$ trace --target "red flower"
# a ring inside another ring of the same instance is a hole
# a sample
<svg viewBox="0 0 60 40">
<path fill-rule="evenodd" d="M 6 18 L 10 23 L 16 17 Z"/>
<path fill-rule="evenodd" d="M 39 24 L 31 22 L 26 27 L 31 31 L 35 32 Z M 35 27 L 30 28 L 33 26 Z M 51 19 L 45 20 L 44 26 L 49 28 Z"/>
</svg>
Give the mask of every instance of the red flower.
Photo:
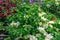
<svg viewBox="0 0 60 40">
<path fill-rule="evenodd" d="M 8 7 L 9 8 L 13 7 L 9 4 Z"/>
<path fill-rule="evenodd" d="M 17 11 L 15 10 L 12 12 L 17 13 Z"/>
<path fill-rule="evenodd" d="M 11 14 L 10 11 L 7 11 L 7 15 L 10 15 Z"/>
<path fill-rule="evenodd" d="M 57 18 L 53 18 L 50 20 L 57 20 Z"/>
<path fill-rule="evenodd" d="M 6 16 L 3 12 L 2 14 L 0 14 L 1 17 L 4 18 Z"/>
<path fill-rule="evenodd" d="M 2 11 L 2 8 L 0 6 L 0 11 Z"/>
<path fill-rule="evenodd" d="M 16 4 L 12 4 L 13 7 L 16 7 L 18 5 Z"/>
</svg>

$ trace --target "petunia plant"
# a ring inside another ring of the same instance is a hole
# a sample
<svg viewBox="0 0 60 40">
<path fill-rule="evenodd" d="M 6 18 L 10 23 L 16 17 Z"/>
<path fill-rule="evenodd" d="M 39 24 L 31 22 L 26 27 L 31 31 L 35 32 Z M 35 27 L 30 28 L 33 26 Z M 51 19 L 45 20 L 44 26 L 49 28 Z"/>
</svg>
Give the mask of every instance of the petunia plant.
<svg viewBox="0 0 60 40">
<path fill-rule="evenodd" d="M 4 18 L 8 16 L 8 15 L 12 15 L 13 12 L 15 15 L 16 11 L 15 9 L 11 12 L 11 8 L 14 8 L 18 5 L 16 3 L 12 3 L 11 0 L 0 0 L 0 19 L 4 19 L 2 18 L 6 19 Z"/>
</svg>

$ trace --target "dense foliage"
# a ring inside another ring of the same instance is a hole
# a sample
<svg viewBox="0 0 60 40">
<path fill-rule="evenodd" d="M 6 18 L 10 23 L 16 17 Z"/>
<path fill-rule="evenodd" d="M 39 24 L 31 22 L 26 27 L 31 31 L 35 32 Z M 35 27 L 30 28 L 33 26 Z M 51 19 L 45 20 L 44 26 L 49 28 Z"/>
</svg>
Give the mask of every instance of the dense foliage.
<svg viewBox="0 0 60 40">
<path fill-rule="evenodd" d="M 6 6 L 6 9 L 2 8 L 0 12 L 1 12 L 1 14 L 0 18 L 1 16 L 0 20 L 1 18 L 0 23 L 0 30 L 3 30 L 5 32 L 3 33 L 8 33 L 9 37 L 3 39 L 6 40 L 59 40 L 60 38 L 60 21 L 59 17 L 56 16 L 60 15 L 60 13 L 57 12 L 60 12 L 60 11 L 57 10 L 57 7 L 59 10 L 60 6 L 59 8 L 60 3 L 58 6 L 55 4 L 55 0 L 49 0 L 51 1 L 46 0 L 42 2 L 42 4 L 34 3 L 32 4 L 23 2 L 25 3 L 18 2 L 20 1 L 18 0 L 18 1 L 11 0 L 13 1 L 7 1 L 10 3 L 7 4 L 5 4 Z M 4 8 L 5 6 L 4 7 L 2 3 L 1 8 L 3 6 Z M 46 5 L 48 5 L 48 9 L 47 6 Z M 7 6 L 8 8 L 10 9 L 7 9 Z M 8 6 L 8 4 L 9 4 L 9 7 Z M 17 5 L 16 3 L 17 2 Z M 6 12 L 7 11 L 9 12 Z M 8 14 L 5 14 L 6 13 Z"/>
</svg>

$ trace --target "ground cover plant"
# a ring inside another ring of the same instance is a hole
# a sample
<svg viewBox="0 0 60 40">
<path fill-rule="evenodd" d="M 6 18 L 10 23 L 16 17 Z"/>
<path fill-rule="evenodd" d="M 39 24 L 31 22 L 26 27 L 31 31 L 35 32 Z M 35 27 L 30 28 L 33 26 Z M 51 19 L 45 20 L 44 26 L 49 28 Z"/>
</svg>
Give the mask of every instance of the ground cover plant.
<svg viewBox="0 0 60 40">
<path fill-rule="evenodd" d="M 60 40 L 60 18 L 56 16 L 60 15 L 60 13 L 56 13 L 59 11 L 56 11 L 55 7 L 57 6 L 53 6 L 49 8 L 46 8 L 46 5 L 48 2 L 48 0 L 42 1 L 39 2 L 41 3 L 37 3 L 34 1 L 29 0 L 29 3 L 25 1 L 21 2 L 23 0 L 17 0 L 19 1 L 15 0 L 16 1 L 12 0 L 7 0 L 9 1 L 5 0 L 7 1 L 1 1 L 0 4 L 1 5 L 0 12 L 0 30 L 3 30 L 3 33 L 10 35 L 6 38 L 3 39 L 6 40 Z M 52 2 L 51 6 L 52 5 L 56 5 L 54 4 L 52 4 L 56 1 L 54 0 L 53 1 L 51 0 L 49 2 L 50 4 Z M 2 34 L 1 31 L 0 34 Z M 59 7 L 58 5 L 57 7 Z M 51 8 L 53 9 L 50 9 Z M 50 11 L 51 10 L 53 11 Z"/>
</svg>

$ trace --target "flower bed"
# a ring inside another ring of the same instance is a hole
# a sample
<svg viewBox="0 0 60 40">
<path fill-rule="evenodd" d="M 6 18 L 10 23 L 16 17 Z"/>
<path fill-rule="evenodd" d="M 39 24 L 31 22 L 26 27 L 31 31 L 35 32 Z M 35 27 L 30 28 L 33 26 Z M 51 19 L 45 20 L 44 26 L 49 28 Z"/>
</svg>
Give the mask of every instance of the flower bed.
<svg viewBox="0 0 60 40">
<path fill-rule="evenodd" d="M 1 21 L 0 21 L 0 30 L 2 30 L 5 31 L 6 33 L 8 33 L 9 36 L 7 38 L 4 38 L 4 40 L 59 40 L 60 37 L 60 19 L 57 16 L 48 11 L 45 11 L 43 10 L 44 7 L 42 9 L 40 4 L 36 4 L 37 3 L 29 4 L 29 3 L 27 4 L 27 3 L 17 3 L 17 7 L 15 3 L 14 4 L 12 3 L 12 5 L 10 4 L 11 2 L 14 2 L 14 1 L 11 1 L 10 3 L 8 3 L 10 5 L 9 7 L 10 9 L 7 9 L 6 11 L 3 11 L 3 12 L 5 12 L 2 14 L 1 15 L 3 15 L 1 16 Z M 12 6 L 12 8 L 10 8 L 10 6 Z M 7 14 L 4 14 L 4 13 L 7 13 Z M 7 8 L 8 6 L 6 6 Z M 8 12 L 6 12 L 7 10 Z M 2 13 L 2 10 L 1 13 Z M 4 16 L 2 17 L 2 16 Z M 6 4 L 7 5 L 7 4 Z M 48 10 L 48 9 L 47 10 Z M 8 14 L 8 15 L 7 15 Z M 6 16 L 5 15 L 6 15 Z"/>
</svg>

